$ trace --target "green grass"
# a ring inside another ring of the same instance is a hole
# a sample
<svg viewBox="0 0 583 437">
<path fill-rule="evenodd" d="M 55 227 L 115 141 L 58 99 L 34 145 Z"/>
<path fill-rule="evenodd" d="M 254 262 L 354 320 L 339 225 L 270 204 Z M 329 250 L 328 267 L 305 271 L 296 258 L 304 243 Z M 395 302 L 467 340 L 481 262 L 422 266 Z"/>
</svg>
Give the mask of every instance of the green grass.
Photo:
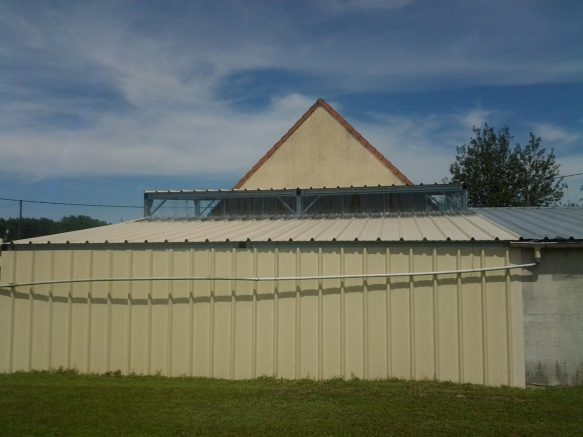
<svg viewBox="0 0 583 437">
<path fill-rule="evenodd" d="M 96 376 L 83 376 L 70 373 L 22 373 L 0 376 L 0 435 L 75 435 L 216 434 L 321 435 L 405 434 L 555 435 L 560 434 L 583 435 L 583 387 L 527 390 L 432 382 L 336 380 L 322 382 L 263 379 L 247 381 L 233 381 L 187 378 Z"/>
</svg>

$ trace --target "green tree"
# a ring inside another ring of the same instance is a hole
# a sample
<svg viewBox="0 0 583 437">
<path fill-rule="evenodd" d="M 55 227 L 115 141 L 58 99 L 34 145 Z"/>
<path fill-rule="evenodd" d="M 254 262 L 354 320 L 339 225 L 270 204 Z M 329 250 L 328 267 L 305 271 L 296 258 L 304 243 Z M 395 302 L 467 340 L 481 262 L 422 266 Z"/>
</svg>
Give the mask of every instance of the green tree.
<svg viewBox="0 0 583 437">
<path fill-rule="evenodd" d="M 109 223 L 84 215 L 71 215 L 62 218 L 58 221 L 54 223 L 53 228 L 51 233 L 59 233 L 91 228 L 106 225 Z"/>
<path fill-rule="evenodd" d="M 541 138 L 530 133 L 529 143 L 523 147 L 517 145 L 515 152 L 515 158 L 518 162 L 516 166 L 517 168 L 516 195 L 520 204 L 524 206 L 545 206 L 559 202 L 562 198 L 564 194 L 563 190 L 565 186 L 559 176 L 559 164 L 556 163 L 553 150 L 547 154 L 545 148 L 541 147 Z"/>
<path fill-rule="evenodd" d="M 513 138 L 508 128 L 504 127 L 497 131 L 486 123 L 483 128 L 473 128 L 474 135 L 470 140 L 469 144 L 458 147 L 456 161 L 449 166 L 453 183 L 463 183 L 467 187 L 470 206 L 486 207 L 521 206 L 546 206 L 557 203 L 563 196 L 564 185 L 559 177 L 559 168 L 553 150 L 549 154 L 541 145 L 541 138 L 531 133 L 529 143 L 523 147 L 519 144 L 511 145 Z"/>
<path fill-rule="evenodd" d="M 21 238 L 24 239 L 53 234 L 78 230 L 106 225 L 109 223 L 83 215 L 75 216 L 71 215 L 56 221 L 46 218 L 23 218 L 20 223 L 21 229 Z M 19 223 L 19 218 L 14 218 L 4 219 L 0 217 L 0 239 L 6 239 L 6 241 L 11 241 L 17 238 Z"/>
</svg>

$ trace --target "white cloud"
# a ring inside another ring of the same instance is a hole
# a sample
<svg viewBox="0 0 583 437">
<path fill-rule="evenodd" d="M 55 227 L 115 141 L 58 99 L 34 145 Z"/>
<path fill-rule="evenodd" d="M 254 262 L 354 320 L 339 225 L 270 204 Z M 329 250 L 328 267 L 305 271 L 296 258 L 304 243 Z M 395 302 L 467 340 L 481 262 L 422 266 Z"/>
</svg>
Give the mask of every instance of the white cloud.
<svg viewBox="0 0 583 437">
<path fill-rule="evenodd" d="M 560 126 L 548 123 L 538 123 L 532 125 L 533 133 L 542 138 L 544 144 L 553 147 L 558 144 L 562 146 L 570 146 L 581 140 L 581 135 L 570 131 Z"/>
<path fill-rule="evenodd" d="M 17 173 L 26 178 L 39 179 L 63 176 L 102 175 L 112 176 L 135 175 L 187 175 L 236 179 L 251 167 L 289 128 L 314 102 L 314 97 L 294 93 L 273 98 L 269 106 L 262 111 L 248 112 L 235 111 L 226 103 L 215 103 L 207 108 L 200 107 L 169 109 L 165 111 L 130 111 L 126 114 L 90 114 L 94 121 L 86 128 L 73 130 L 67 129 L 47 129 L 35 132 L 24 129 L 0 135 L 0 169 Z M 449 164 L 455 154 L 455 147 L 467 140 L 469 134 L 468 121 L 494 112 L 482 109 L 471 109 L 464 113 L 445 114 L 413 117 L 391 114 L 372 114 L 368 123 L 351 120 L 356 128 L 413 180 L 428 183 L 438 181 L 448 174 Z M 31 104 L 19 109 L 25 119 L 33 112 L 45 113 L 48 109 L 43 105 Z"/>
<path fill-rule="evenodd" d="M 461 125 L 471 130 L 473 127 L 480 128 L 486 123 L 489 122 L 492 126 L 492 119 L 495 115 L 495 111 L 478 108 L 466 113 L 460 114 L 456 117 Z"/>
<path fill-rule="evenodd" d="M 315 98 L 300 91 L 270 95 L 270 105 L 253 111 L 236 110 L 228 99 L 220 99 L 220 88 L 235 74 L 266 69 L 290 71 L 314 76 L 324 91 L 389 90 L 439 88 L 442 80 L 455 86 L 478 84 L 558 82 L 582 76 L 583 64 L 577 57 L 530 57 L 520 53 L 516 42 L 500 23 L 501 38 L 473 36 L 473 26 L 482 31 L 489 26 L 480 26 L 459 11 L 442 11 L 431 19 L 432 9 L 424 4 L 423 12 L 402 22 L 390 20 L 391 11 L 405 12 L 418 5 L 411 0 L 378 1 L 329 1 L 339 12 L 374 11 L 373 18 L 387 12 L 386 24 L 367 29 L 365 25 L 336 24 L 347 16 L 298 16 L 275 7 L 249 8 L 236 4 L 218 7 L 197 4 L 168 17 L 165 10 L 133 9 L 125 3 L 98 2 L 91 4 L 64 3 L 60 7 L 31 9 L 24 12 L 6 7 L 0 17 L 1 62 L 0 87 L 8 97 L 0 101 L 0 170 L 28 178 L 89 175 L 229 175 L 235 180 L 273 144 L 313 102 Z M 361 132 L 416 181 L 432 182 L 445 176 L 455 146 L 468 139 L 468 128 L 496 115 L 490 110 L 476 107 L 468 112 L 420 117 L 381 114 L 375 122 L 364 123 Z M 555 126 L 536 133 L 562 141 L 567 139 Z M 322 34 L 323 23 L 331 28 Z"/>
<path fill-rule="evenodd" d="M 258 113 L 248 114 L 234 112 L 227 107 L 215 105 L 207 111 L 199 109 L 173 111 L 152 114 L 102 115 L 90 128 L 77 130 L 55 129 L 34 133 L 23 131 L 0 135 L 0 167 L 5 171 L 15 172 L 28 178 L 38 179 L 62 176 L 101 175 L 232 175 L 243 174 L 291 125 L 313 101 L 303 96 L 295 95 L 282 98 L 267 109 Z"/>
<path fill-rule="evenodd" d="M 271 99 L 271 110 L 277 113 L 285 113 L 296 114 L 305 112 L 314 102 L 314 99 L 297 93 L 293 93 L 283 96 L 278 96 Z"/>
<path fill-rule="evenodd" d="M 168 18 L 165 10 L 133 9 L 125 3 L 98 2 L 80 5 L 65 2 L 66 7 L 21 12 L 8 9 L 0 20 L 8 37 L 3 47 L 15 60 L 33 56 L 38 71 L 46 75 L 65 72 L 76 77 L 85 77 L 116 86 L 131 103 L 141 107 L 168 101 L 179 101 L 186 104 L 212 98 L 214 90 L 233 73 L 263 69 L 291 70 L 320 78 L 323 89 L 362 90 L 392 90 L 436 88 L 465 86 L 580 81 L 583 73 L 583 61 L 568 50 L 582 35 L 567 34 L 570 27 L 549 21 L 542 12 L 517 2 L 505 7 L 505 15 L 491 17 L 497 6 L 436 5 L 405 0 L 329 0 L 330 7 L 345 11 L 368 10 L 376 12 L 369 17 L 344 22 L 342 17 L 326 17 L 319 5 L 299 3 L 296 15 L 285 7 L 229 4 L 220 6 L 194 5 Z M 414 6 L 405 17 L 384 16 L 384 10 L 409 9 L 404 6 Z M 561 50 L 543 50 L 545 42 L 560 39 L 556 35 L 562 35 Z"/>
</svg>

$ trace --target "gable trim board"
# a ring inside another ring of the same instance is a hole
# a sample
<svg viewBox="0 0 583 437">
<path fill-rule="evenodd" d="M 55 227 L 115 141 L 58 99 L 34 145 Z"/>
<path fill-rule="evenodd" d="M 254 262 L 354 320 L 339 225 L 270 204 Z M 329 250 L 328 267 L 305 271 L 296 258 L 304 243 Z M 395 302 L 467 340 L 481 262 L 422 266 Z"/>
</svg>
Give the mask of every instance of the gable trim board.
<svg viewBox="0 0 583 437">
<path fill-rule="evenodd" d="M 323 99 L 318 99 L 308 110 L 286 133 L 280 140 L 271 147 L 267 152 L 241 179 L 234 187 L 234 189 L 244 188 L 244 186 L 257 171 L 272 157 L 318 108 L 322 108 L 334 119 L 359 143 L 369 152 L 385 167 L 401 182 L 405 185 L 413 185 L 413 183 L 393 164 L 385 157 L 371 144 L 351 125 Z"/>
</svg>

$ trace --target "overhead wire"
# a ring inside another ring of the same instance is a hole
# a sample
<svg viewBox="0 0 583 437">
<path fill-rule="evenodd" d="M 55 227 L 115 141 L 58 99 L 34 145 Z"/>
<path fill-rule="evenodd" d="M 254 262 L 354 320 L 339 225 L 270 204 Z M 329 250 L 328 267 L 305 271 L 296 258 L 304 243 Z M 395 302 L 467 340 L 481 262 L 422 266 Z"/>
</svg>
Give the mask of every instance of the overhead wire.
<svg viewBox="0 0 583 437">
<path fill-rule="evenodd" d="M 581 173 L 576 173 L 564 175 L 559 175 L 554 178 L 556 179 L 560 179 L 570 177 L 583 175 L 583 172 L 579 172 Z"/>
<path fill-rule="evenodd" d="M 29 200 L 12 198 L 8 198 L 0 197 L 0 200 L 18 202 L 40 204 L 56 205 L 75 206 L 92 207 L 115 208 L 136 208 L 143 209 L 143 206 L 131 205 L 124 205 L 102 204 L 76 203 L 66 202 L 43 201 L 39 200 Z"/>
<path fill-rule="evenodd" d="M 0 197 L 0 200 L 4 201 L 15 202 L 19 202 L 37 204 L 57 205 L 68 206 L 94 207 L 107 208 L 118 208 L 139 209 L 143 209 L 143 205 L 130 205 L 108 204 L 101 204 L 79 203 L 69 202 L 49 201 L 37 200 L 21 199 L 4 197 Z M 570 177 L 579 176 L 583 175 L 583 172 L 564 175 L 558 175 L 553 179 L 562 179 Z M 161 207 L 158 209 L 166 209 L 177 208 L 174 206 L 170 206 L 166 207 Z M 181 208 L 191 209 L 194 207 L 184 206 Z M 0 205 L 0 208 L 2 208 L 10 205 Z"/>
</svg>

